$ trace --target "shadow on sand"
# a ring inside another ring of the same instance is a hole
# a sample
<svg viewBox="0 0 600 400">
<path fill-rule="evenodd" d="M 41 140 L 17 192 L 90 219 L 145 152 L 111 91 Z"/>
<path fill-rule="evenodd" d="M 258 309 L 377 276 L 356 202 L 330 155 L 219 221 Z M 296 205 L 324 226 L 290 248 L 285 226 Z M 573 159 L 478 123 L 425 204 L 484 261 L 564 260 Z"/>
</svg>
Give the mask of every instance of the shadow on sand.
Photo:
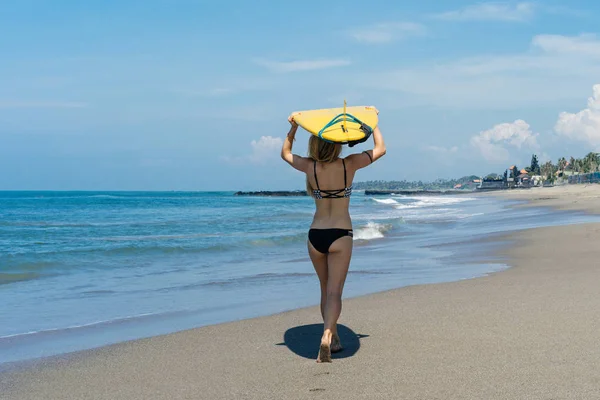
<svg viewBox="0 0 600 400">
<path fill-rule="evenodd" d="M 313 324 L 294 327 L 287 330 L 284 335 L 284 342 L 276 344 L 286 346 L 294 353 L 302 357 L 310 359 L 316 359 L 318 355 L 320 341 L 323 333 L 323 324 Z M 336 359 L 346 358 L 352 356 L 360 349 L 360 339 L 370 336 L 356 333 L 344 325 L 338 324 L 338 332 L 343 348 L 342 352 L 333 353 L 331 358 Z"/>
</svg>

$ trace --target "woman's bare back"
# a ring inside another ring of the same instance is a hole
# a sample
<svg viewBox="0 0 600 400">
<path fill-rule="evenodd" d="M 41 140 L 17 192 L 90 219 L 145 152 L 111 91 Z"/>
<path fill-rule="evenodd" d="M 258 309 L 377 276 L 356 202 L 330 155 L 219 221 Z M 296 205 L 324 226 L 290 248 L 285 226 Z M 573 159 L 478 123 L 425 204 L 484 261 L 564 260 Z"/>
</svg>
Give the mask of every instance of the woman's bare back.
<svg viewBox="0 0 600 400">
<path fill-rule="evenodd" d="M 320 189 L 324 198 L 315 198 L 316 209 L 311 228 L 333 228 L 352 229 L 351 219 L 349 213 L 349 207 L 350 197 L 343 197 L 344 193 L 348 193 L 351 189 L 355 171 L 343 159 L 338 159 L 330 163 L 316 162 L 307 174 L 308 179 L 311 186 L 316 189 Z M 335 197 L 329 198 L 326 195 L 330 193 L 335 193 Z"/>
</svg>

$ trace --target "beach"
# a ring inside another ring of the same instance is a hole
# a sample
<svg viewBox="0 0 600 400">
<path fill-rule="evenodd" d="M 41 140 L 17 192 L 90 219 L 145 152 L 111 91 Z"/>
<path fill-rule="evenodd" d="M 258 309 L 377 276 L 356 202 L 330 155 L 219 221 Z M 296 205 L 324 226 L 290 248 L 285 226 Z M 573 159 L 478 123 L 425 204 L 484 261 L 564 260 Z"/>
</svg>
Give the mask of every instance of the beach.
<svg viewBox="0 0 600 400">
<path fill-rule="evenodd" d="M 317 364 L 315 360 L 322 328 L 318 308 L 310 307 L 262 317 L 224 323 L 57 356 L 20 365 L 0 374 L 0 394 L 3 399 L 319 399 L 333 398 L 358 399 L 600 399 L 600 333 L 598 283 L 600 279 L 599 258 L 600 223 L 580 224 L 527 229 L 486 239 L 502 243 L 501 250 L 495 250 L 494 259 L 511 267 L 485 276 L 453 282 L 415 285 L 345 300 L 339 327 L 345 350 L 334 355 L 332 364 Z M 480 194 L 527 202 L 516 207 L 544 206 L 549 209 L 579 210 L 597 214 L 600 210 L 600 186 L 582 185 Z"/>
<path fill-rule="evenodd" d="M 597 184 L 581 184 L 579 185 L 570 185 L 550 187 L 543 187 L 520 190 L 515 190 L 495 192 L 491 192 L 486 194 L 512 200 L 523 200 L 528 202 L 522 205 L 529 207 L 540 205 L 562 210 L 585 210 L 592 213 L 600 214 L 600 192 Z"/>
</svg>

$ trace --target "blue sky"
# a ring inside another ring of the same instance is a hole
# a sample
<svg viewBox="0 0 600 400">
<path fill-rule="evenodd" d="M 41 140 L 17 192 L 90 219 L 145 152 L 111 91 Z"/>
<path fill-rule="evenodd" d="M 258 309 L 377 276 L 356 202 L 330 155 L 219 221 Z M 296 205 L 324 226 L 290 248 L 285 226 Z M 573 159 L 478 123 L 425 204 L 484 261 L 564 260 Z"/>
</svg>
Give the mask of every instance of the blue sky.
<svg viewBox="0 0 600 400">
<path fill-rule="evenodd" d="M 341 106 L 345 98 L 350 105 L 376 105 L 380 111 L 380 125 L 389 151 L 385 158 L 359 173 L 356 179 L 431 179 L 500 172 L 511 164 L 526 165 L 534 152 L 543 159 L 578 156 L 600 148 L 600 85 L 600 6 L 596 1 L 516 2 L 428 1 L 414 2 L 302 1 L 110 1 L 94 2 L 13 0 L 0 4 L 0 190 L 222 190 L 301 189 L 304 177 L 279 160 L 279 148 L 288 128 L 287 117 L 291 111 Z M 308 133 L 299 131 L 294 151 L 305 155 Z M 366 144 L 345 151 L 362 151 Z"/>
</svg>

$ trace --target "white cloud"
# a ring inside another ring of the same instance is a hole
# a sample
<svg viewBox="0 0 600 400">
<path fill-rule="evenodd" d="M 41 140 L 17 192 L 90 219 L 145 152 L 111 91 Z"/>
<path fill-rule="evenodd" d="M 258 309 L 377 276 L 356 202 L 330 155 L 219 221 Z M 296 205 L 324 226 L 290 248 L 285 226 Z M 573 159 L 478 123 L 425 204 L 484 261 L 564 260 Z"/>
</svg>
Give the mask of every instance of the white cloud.
<svg viewBox="0 0 600 400">
<path fill-rule="evenodd" d="M 283 140 L 278 137 L 266 136 L 262 136 L 258 141 L 254 140 L 251 143 L 252 149 L 252 153 L 249 157 L 251 161 L 257 163 L 261 163 L 266 160 L 278 157 L 283 144 Z"/>
<path fill-rule="evenodd" d="M 23 101 L 4 101 L 0 100 L 0 109 L 28 108 L 83 108 L 87 107 L 87 103 L 75 102 L 55 102 Z"/>
<path fill-rule="evenodd" d="M 259 65 L 264 67 L 273 72 L 282 73 L 302 71 L 319 70 L 340 67 L 347 66 L 351 64 L 350 60 L 340 59 L 303 60 L 299 60 L 287 62 L 281 62 L 258 59 L 253 61 Z"/>
<path fill-rule="evenodd" d="M 247 162 L 255 164 L 259 164 L 263 165 L 279 158 L 281 149 L 284 141 L 279 137 L 263 136 L 258 140 L 252 140 L 250 144 L 251 146 L 251 152 L 248 156 L 238 157 L 222 156 L 220 160 L 234 164 L 239 164 Z"/>
<path fill-rule="evenodd" d="M 510 150 L 530 151 L 539 155 L 539 161 L 543 163 L 551 159 L 550 155 L 542 150 L 538 142 L 539 134 L 532 132 L 529 124 L 521 119 L 508 123 L 502 123 L 471 137 L 469 145 L 474 149 L 485 159 L 491 163 L 509 162 L 514 155 Z M 587 108 L 576 113 L 561 112 L 555 125 L 555 132 L 561 137 L 581 141 L 595 147 L 595 151 L 600 151 L 600 84 L 595 84 L 593 88 L 593 95 L 588 99 Z M 423 148 L 442 156 L 438 161 L 446 161 L 454 156 L 459 150 L 458 146 L 446 147 L 431 145 Z M 461 145 L 461 154 L 467 153 Z"/>
<path fill-rule="evenodd" d="M 445 154 L 454 153 L 458 152 L 458 146 L 446 147 L 437 146 L 433 145 L 425 146 L 425 150 L 431 151 L 433 152 Z"/>
<path fill-rule="evenodd" d="M 534 37 L 532 43 L 535 46 L 548 53 L 561 54 L 569 54 L 592 57 L 596 58 L 600 58 L 600 42 L 596 36 L 591 34 L 586 34 L 573 37 L 558 35 L 539 35 Z"/>
<path fill-rule="evenodd" d="M 365 74 L 353 80 L 366 88 L 394 92 L 393 106 L 411 105 L 477 109 L 482 107 L 489 109 L 528 107 L 533 103 L 540 105 L 549 104 L 554 105 L 561 101 L 579 98 L 581 89 L 590 85 L 600 76 L 600 40 L 592 35 L 571 36 L 549 35 L 540 35 L 532 38 L 530 50 L 522 53 L 499 55 L 490 54 L 464 58 L 443 63 L 424 64 L 375 74 Z"/>
<path fill-rule="evenodd" d="M 576 113 L 563 112 L 559 114 L 559 118 L 555 125 L 555 131 L 560 135 L 573 139 L 585 142 L 593 146 L 597 149 L 600 149 L 600 84 L 593 85 L 593 95 L 588 100 L 588 107 Z"/>
<path fill-rule="evenodd" d="M 399 22 L 395 23 L 382 23 L 367 27 L 358 29 L 354 31 L 350 32 L 350 36 L 359 42 L 373 44 L 389 43 L 395 40 L 402 39 L 411 36 L 421 35 L 426 32 L 426 28 L 421 24 L 409 22 Z"/>
<path fill-rule="evenodd" d="M 511 123 L 505 123 L 499 124 L 488 130 L 480 132 L 478 135 L 472 137 L 470 141 L 471 146 L 478 150 L 485 159 L 491 162 L 504 162 L 509 160 L 510 154 L 506 147 L 509 146 L 520 149 L 525 148 L 533 150 L 538 150 L 539 146 L 537 142 L 537 134 L 532 133 L 529 124 L 522 120 L 517 120 Z"/>
<path fill-rule="evenodd" d="M 525 21 L 532 17 L 534 13 L 535 7 L 533 3 L 525 2 L 518 3 L 514 5 L 507 2 L 488 2 L 471 5 L 458 10 L 445 12 L 433 15 L 434 18 L 438 19 L 456 21 L 501 21 L 518 22 Z"/>
</svg>

